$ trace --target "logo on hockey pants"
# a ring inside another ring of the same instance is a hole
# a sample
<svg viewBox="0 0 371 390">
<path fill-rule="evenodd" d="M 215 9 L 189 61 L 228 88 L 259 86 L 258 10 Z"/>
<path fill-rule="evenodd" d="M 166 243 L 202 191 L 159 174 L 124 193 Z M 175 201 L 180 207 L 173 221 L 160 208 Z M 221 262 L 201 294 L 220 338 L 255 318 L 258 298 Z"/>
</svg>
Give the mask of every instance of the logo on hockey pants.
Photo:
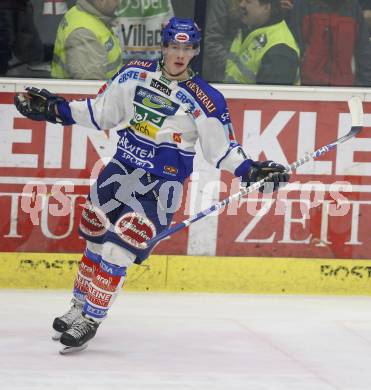
<svg viewBox="0 0 371 390">
<path fill-rule="evenodd" d="M 125 214 L 116 222 L 115 227 L 115 232 L 123 241 L 136 248 L 142 249 L 146 248 L 145 242 L 150 239 L 154 237 L 156 233 L 156 228 L 154 224 L 147 218 L 137 213 L 132 212 Z"/>
<path fill-rule="evenodd" d="M 96 207 L 93 206 L 91 202 L 88 199 L 83 207 L 85 209 L 83 210 L 79 226 L 82 232 L 90 236 L 96 237 L 101 236 L 105 234 L 109 226 L 109 222 L 107 218 L 103 212 Z"/>
</svg>

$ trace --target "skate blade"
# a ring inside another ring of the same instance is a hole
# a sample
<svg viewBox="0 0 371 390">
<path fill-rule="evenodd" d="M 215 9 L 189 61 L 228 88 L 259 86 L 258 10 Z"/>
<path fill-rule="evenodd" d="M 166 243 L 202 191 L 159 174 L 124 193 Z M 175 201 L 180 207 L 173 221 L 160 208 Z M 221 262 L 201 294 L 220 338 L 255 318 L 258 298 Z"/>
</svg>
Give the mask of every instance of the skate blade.
<svg viewBox="0 0 371 390">
<path fill-rule="evenodd" d="M 62 356 L 63 355 L 67 354 L 81 351 L 87 348 L 88 345 L 86 344 L 83 345 L 78 347 L 74 347 L 66 346 L 62 348 L 59 352 Z"/>
<path fill-rule="evenodd" d="M 57 341 L 59 341 L 61 337 L 62 333 L 63 332 L 59 332 L 55 331 L 54 335 L 52 335 L 52 340 Z"/>
</svg>

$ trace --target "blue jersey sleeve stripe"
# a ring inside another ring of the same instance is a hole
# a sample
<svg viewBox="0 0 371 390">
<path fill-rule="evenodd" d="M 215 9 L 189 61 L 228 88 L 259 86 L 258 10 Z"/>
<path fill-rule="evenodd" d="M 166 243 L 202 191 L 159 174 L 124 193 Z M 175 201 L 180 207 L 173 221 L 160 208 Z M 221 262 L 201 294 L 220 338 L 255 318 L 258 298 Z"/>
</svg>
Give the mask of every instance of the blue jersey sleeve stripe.
<svg viewBox="0 0 371 390">
<path fill-rule="evenodd" d="M 71 110 L 67 101 L 60 101 L 62 102 L 57 102 L 57 108 L 59 115 L 63 122 L 63 125 L 71 125 L 76 123 L 72 117 Z"/>
<path fill-rule="evenodd" d="M 95 120 L 91 104 L 91 101 L 88 97 L 87 102 L 87 103 L 90 115 L 91 120 L 95 127 L 99 130 L 101 130 L 101 128 L 100 128 Z"/>
</svg>

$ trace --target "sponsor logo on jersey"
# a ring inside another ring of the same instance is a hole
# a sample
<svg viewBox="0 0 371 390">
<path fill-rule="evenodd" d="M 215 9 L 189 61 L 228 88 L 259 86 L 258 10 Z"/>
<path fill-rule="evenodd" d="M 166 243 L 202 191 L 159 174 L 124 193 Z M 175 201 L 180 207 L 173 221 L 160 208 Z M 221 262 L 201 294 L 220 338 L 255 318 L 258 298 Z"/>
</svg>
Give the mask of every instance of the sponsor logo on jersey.
<svg viewBox="0 0 371 390">
<path fill-rule="evenodd" d="M 154 169 L 154 164 L 150 161 L 155 155 L 155 148 L 150 145 L 142 143 L 139 146 L 137 143 L 133 143 L 133 140 L 129 139 L 128 135 L 125 131 L 118 143 L 118 147 L 122 152 L 122 158 L 132 164 L 138 167 L 143 168 L 147 168 Z"/>
<path fill-rule="evenodd" d="M 176 98 L 180 100 L 183 104 L 187 105 L 189 113 L 195 110 L 195 103 L 193 98 L 188 98 L 180 89 L 176 94 Z"/>
<path fill-rule="evenodd" d="M 166 117 L 162 115 L 159 115 L 148 110 L 147 110 L 140 106 L 136 104 L 134 104 L 134 116 L 132 120 L 135 123 L 143 122 L 144 121 L 148 121 L 154 124 L 159 127 L 161 127 Z"/>
<path fill-rule="evenodd" d="M 138 60 L 132 60 L 127 63 L 127 66 L 137 66 L 147 68 L 151 67 L 152 63 L 153 62 L 148 61 Z"/>
<path fill-rule="evenodd" d="M 199 101 L 206 109 L 210 114 L 217 110 L 215 105 L 209 96 L 201 89 L 199 85 L 197 85 L 194 81 L 190 80 L 187 80 L 185 84 L 190 90 L 194 92 L 197 97 Z"/>
<path fill-rule="evenodd" d="M 161 75 L 159 79 L 160 81 L 167 85 L 170 85 L 172 81 L 166 78 L 165 76 Z"/>
<path fill-rule="evenodd" d="M 201 110 L 199 108 L 195 109 L 192 113 L 192 115 L 196 120 L 201 114 Z"/>
<path fill-rule="evenodd" d="M 172 116 L 178 111 L 179 105 L 164 97 L 160 95 L 155 92 L 142 87 L 138 86 L 135 93 L 134 100 L 137 103 L 141 104 L 158 112 L 167 116 Z"/>
<path fill-rule="evenodd" d="M 123 83 L 130 79 L 134 79 L 135 80 L 139 79 L 140 73 L 139 71 L 129 70 L 124 72 L 123 72 L 120 77 L 118 82 L 121 83 Z"/>
<path fill-rule="evenodd" d="M 180 133 L 173 133 L 173 138 L 174 142 L 179 143 L 181 143 L 182 142 L 181 135 Z"/>
<path fill-rule="evenodd" d="M 157 133 L 161 127 L 166 117 L 152 112 L 134 103 L 134 114 L 133 118 L 130 122 L 131 128 L 138 132 L 147 136 L 153 139 L 156 139 Z"/>
<path fill-rule="evenodd" d="M 143 104 L 148 107 L 152 108 L 157 109 L 162 107 L 162 105 L 154 102 L 153 101 L 152 102 L 150 98 L 146 97 L 142 100 L 142 102 Z"/>
<path fill-rule="evenodd" d="M 149 137 L 153 139 L 156 139 L 156 136 L 159 129 L 151 124 L 150 122 L 140 122 L 136 123 L 131 124 L 131 128 L 140 133 Z"/>
<path fill-rule="evenodd" d="M 175 34 L 175 41 L 182 43 L 189 42 L 190 40 L 190 38 L 188 34 L 183 32 Z"/>
<path fill-rule="evenodd" d="M 154 237 L 156 233 L 156 227 L 149 219 L 142 215 L 134 212 L 124 214 L 116 223 L 115 226 L 115 232 L 123 241 L 136 248 L 143 249 L 147 248 L 145 242 Z"/>
<path fill-rule="evenodd" d="M 230 121 L 230 116 L 227 108 L 226 111 L 220 115 L 220 118 L 223 123 Z"/>
<path fill-rule="evenodd" d="M 164 165 L 164 173 L 165 173 L 176 176 L 176 175 L 178 172 L 177 168 L 173 166 L 166 165 L 165 167 Z"/>
<path fill-rule="evenodd" d="M 155 79 L 152 79 L 150 86 L 169 96 L 171 95 L 171 89 L 166 86 L 166 85 Z"/>
</svg>

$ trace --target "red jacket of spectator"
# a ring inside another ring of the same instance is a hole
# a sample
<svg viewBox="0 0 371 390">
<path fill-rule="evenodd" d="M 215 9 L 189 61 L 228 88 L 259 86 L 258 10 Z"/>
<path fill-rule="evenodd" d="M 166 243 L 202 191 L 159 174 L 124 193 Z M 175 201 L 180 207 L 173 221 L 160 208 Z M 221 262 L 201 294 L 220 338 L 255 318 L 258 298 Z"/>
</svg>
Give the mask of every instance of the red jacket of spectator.
<svg viewBox="0 0 371 390">
<path fill-rule="evenodd" d="M 351 86 L 356 85 L 371 86 L 371 48 L 366 25 L 359 5 L 357 0 L 301 0 L 296 3 L 294 10 L 295 27 L 302 54 L 301 75 L 302 84 L 313 85 Z"/>
</svg>

